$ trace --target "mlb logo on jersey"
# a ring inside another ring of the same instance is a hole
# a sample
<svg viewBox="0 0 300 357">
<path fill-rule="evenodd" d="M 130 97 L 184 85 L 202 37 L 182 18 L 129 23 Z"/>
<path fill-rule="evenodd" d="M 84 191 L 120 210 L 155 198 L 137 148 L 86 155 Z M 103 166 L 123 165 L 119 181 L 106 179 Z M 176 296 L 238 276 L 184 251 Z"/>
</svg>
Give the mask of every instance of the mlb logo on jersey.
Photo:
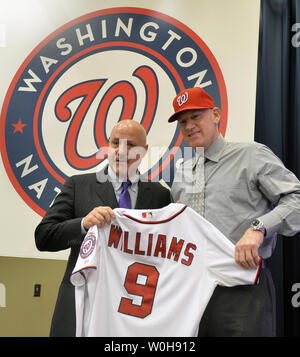
<svg viewBox="0 0 300 357">
<path fill-rule="evenodd" d="M 144 211 L 146 212 L 142 212 L 142 217 L 145 218 L 151 218 L 152 216 L 152 212 L 150 211 Z"/>
<path fill-rule="evenodd" d="M 150 180 L 160 180 L 168 172 L 166 182 L 170 184 L 173 179 L 170 168 L 174 166 L 174 153 L 185 146 L 177 124 L 168 124 L 167 119 L 172 111 L 172 99 L 184 89 L 197 86 L 205 88 L 214 98 L 216 105 L 222 108 L 221 132 L 225 130 L 227 118 L 227 102 L 226 89 L 221 71 L 213 55 L 207 46 L 194 32 L 181 22 L 164 14 L 148 9 L 124 7 L 101 10 L 80 17 L 62 26 L 37 45 L 20 67 L 12 81 L 6 96 L 1 114 L 1 153 L 8 176 L 18 193 L 31 208 L 43 216 L 59 192 L 67 177 L 76 174 L 98 171 L 108 163 L 105 154 L 111 129 L 119 120 L 132 119 L 141 123 L 147 132 L 149 147 L 159 147 L 158 155 L 151 155 L 150 149 L 140 167 L 141 173 Z M 182 102 L 188 98 L 181 97 Z"/>
</svg>

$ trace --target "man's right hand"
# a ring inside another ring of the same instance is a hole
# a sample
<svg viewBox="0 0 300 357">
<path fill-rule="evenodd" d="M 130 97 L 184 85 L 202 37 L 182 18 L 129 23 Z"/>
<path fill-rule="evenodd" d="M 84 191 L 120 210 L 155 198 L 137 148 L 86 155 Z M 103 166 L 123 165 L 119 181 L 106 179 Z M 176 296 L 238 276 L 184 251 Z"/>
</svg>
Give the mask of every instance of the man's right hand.
<svg viewBox="0 0 300 357">
<path fill-rule="evenodd" d="M 115 218 L 113 210 L 110 207 L 106 206 L 101 206 L 94 208 L 91 212 L 86 215 L 83 220 L 83 226 L 87 232 L 91 226 L 96 225 L 100 227 L 102 227 L 106 224 L 110 224 L 111 223 L 111 219 Z"/>
</svg>

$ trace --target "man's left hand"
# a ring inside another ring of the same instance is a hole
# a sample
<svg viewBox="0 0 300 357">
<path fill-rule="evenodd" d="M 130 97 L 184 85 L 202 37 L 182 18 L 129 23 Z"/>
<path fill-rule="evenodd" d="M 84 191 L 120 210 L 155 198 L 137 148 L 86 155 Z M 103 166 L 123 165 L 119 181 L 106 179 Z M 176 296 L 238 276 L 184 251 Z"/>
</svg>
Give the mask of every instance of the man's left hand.
<svg viewBox="0 0 300 357">
<path fill-rule="evenodd" d="M 237 263 L 246 269 L 252 269 L 256 268 L 259 264 L 260 259 L 258 253 L 258 249 L 262 242 L 264 237 L 264 235 L 261 231 L 257 231 L 250 228 L 249 227 L 244 234 L 238 242 L 235 247 L 235 259 Z"/>
</svg>

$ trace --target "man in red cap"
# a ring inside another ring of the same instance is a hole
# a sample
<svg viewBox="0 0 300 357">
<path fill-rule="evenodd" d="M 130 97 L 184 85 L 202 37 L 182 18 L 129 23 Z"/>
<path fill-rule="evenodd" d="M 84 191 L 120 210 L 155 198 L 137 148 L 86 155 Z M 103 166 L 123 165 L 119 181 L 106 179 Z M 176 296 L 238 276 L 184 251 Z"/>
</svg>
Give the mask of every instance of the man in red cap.
<svg viewBox="0 0 300 357">
<path fill-rule="evenodd" d="M 192 147 L 202 147 L 206 149 L 216 140 L 219 135 L 218 128 L 219 120 L 220 122 L 221 113 L 219 108 L 215 107 L 213 100 L 203 89 L 199 87 L 188 89 L 178 94 L 174 100 L 173 105 L 175 112 L 167 121 L 172 122 L 180 118 L 178 122 L 184 138 L 188 145 Z M 189 131 L 189 129 L 186 125 L 187 120 L 191 113 L 193 114 L 193 120 L 195 116 L 199 116 L 203 117 L 203 120 L 197 120 L 197 130 Z M 213 120 L 209 120 L 212 115 Z"/>
<path fill-rule="evenodd" d="M 221 112 L 209 94 L 199 87 L 195 87 L 181 91 L 173 100 L 174 114 L 169 118 L 169 122 L 177 121 L 185 142 L 195 150 L 196 154 L 194 158 L 185 162 L 177 169 L 172 186 L 172 196 L 175 201 L 179 200 L 195 209 L 217 228 L 230 240 L 235 244 L 235 261 L 247 270 L 257 267 L 261 256 L 265 260 L 271 256 L 276 244 L 277 233 L 287 236 L 292 236 L 300 230 L 299 214 L 300 210 L 300 183 L 294 174 L 288 170 L 269 148 L 259 143 L 239 143 L 227 142 L 219 132 L 219 124 L 221 117 Z M 199 336 L 276 336 L 275 317 L 275 297 L 273 281 L 269 270 L 264 266 L 261 272 L 258 285 L 229 287 L 217 286 L 200 323 Z M 195 173 L 202 171 L 204 184 L 202 195 L 195 196 L 193 180 L 183 180 L 188 169 Z M 201 147 L 204 157 L 202 167 L 197 164 L 201 150 L 197 149 Z M 201 202 L 195 204 L 195 197 Z"/>
</svg>

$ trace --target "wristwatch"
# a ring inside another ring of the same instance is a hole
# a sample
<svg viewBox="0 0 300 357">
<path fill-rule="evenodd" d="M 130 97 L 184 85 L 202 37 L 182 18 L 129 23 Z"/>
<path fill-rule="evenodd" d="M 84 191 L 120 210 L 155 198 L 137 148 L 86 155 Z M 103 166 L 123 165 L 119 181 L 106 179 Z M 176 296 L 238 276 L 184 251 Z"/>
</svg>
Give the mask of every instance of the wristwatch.
<svg viewBox="0 0 300 357">
<path fill-rule="evenodd" d="M 255 220 L 251 222 L 250 228 L 257 231 L 261 231 L 265 236 L 266 234 L 266 230 L 263 223 L 260 220 L 256 219 Z"/>
</svg>

